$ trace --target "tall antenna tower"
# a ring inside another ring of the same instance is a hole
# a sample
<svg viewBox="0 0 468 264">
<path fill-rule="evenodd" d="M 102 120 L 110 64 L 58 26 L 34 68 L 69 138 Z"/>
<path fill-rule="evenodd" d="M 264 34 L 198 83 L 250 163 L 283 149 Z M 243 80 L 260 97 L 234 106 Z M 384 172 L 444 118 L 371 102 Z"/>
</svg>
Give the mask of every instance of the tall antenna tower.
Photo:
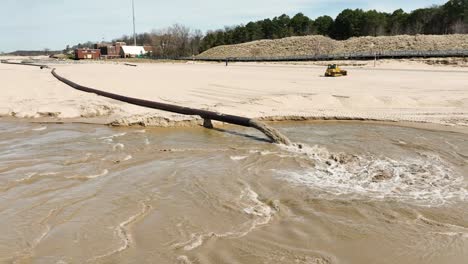
<svg viewBox="0 0 468 264">
<path fill-rule="evenodd" d="M 132 0 L 132 4 L 133 20 L 133 30 L 134 46 L 136 46 L 137 45 L 136 38 L 135 20 L 135 9 L 134 0 Z"/>
</svg>

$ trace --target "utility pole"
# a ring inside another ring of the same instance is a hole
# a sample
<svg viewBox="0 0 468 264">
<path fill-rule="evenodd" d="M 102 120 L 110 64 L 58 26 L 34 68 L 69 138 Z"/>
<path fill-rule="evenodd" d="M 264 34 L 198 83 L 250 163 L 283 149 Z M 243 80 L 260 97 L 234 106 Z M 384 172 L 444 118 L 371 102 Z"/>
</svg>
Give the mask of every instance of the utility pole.
<svg viewBox="0 0 468 264">
<path fill-rule="evenodd" d="M 136 46 L 137 45 L 136 40 L 136 35 L 135 20 L 135 9 L 134 0 L 132 0 L 132 4 L 133 20 L 133 32 L 134 42 L 134 46 Z"/>
<path fill-rule="evenodd" d="M 375 44 L 373 43 L 372 42 L 370 46 L 371 48 L 373 54 L 374 52 L 373 56 L 374 54 L 374 67 L 376 67 L 377 57 L 377 53 L 375 49 L 374 50 Z"/>
</svg>

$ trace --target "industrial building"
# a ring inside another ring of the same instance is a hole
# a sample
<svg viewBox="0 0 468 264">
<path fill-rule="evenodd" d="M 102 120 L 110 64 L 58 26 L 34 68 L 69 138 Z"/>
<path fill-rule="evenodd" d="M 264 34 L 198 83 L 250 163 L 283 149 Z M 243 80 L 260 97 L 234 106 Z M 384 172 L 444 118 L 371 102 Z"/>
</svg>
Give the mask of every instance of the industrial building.
<svg viewBox="0 0 468 264">
<path fill-rule="evenodd" d="M 107 43 L 100 43 L 94 44 L 94 49 L 84 48 L 79 48 L 75 50 L 75 60 L 90 59 L 105 59 L 126 58 L 130 58 L 141 57 L 147 55 L 152 55 L 154 51 L 152 46 L 127 46 L 125 42 L 115 42 L 115 44 Z"/>
<path fill-rule="evenodd" d="M 155 54 L 155 50 L 154 47 L 150 46 L 143 46 L 144 49 L 146 54 L 150 56 L 154 55 Z"/>
<path fill-rule="evenodd" d="M 126 46 L 126 43 L 124 42 L 116 42 L 115 44 L 103 43 L 95 44 L 95 49 L 100 49 L 101 53 L 101 57 L 105 58 L 106 59 L 120 58 L 121 56 L 121 48 L 122 46 Z"/>
<path fill-rule="evenodd" d="M 75 58 L 76 60 L 87 59 L 99 59 L 101 56 L 101 50 L 99 49 L 92 49 L 84 48 L 80 48 L 75 50 Z"/>
<path fill-rule="evenodd" d="M 140 57 L 146 55 L 147 52 L 145 50 L 143 46 L 122 46 L 121 49 L 121 57 L 124 58 L 129 58 Z"/>
</svg>

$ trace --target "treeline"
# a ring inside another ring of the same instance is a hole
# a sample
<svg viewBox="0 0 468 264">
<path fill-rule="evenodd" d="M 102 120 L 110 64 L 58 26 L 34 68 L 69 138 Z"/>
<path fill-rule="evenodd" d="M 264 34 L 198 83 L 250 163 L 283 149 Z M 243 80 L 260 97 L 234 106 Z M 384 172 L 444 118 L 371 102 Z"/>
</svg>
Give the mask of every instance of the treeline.
<svg viewBox="0 0 468 264">
<path fill-rule="evenodd" d="M 192 30 L 184 25 L 177 24 L 161 30 L 153 30 L 152 32 L 148 33 L 137 34 L 136 39 L 137 45 L 146 46 L 152 46 L 153 50 L 152 55 L 158 57 L 170 57 L 168 58 L 194 55 L 198 54 L 200 50 L 200 45 L 202 41 L 203 35 L 202 31 L 198 30 Z M 121 41 L 125 42 L 129 45 L 133 45 L 134 41 L 133 36 L 123 36 L 112 41 Z"/>
<path fill-rule="evenodd" d="M 136 44 L 139 46 L 151 46 L 152 48 L 151 56 L 173 58 L 199 54 L 201 42 L 204 35 L 201 30 L 193 30 L 186 26 L 178 24 L 173 25 L 163 29 L 157 30 L 147 33 L 136 34 Z M 118 42 L 124 42 L 128 45 L 134 45 L 134 40 L 133 36 L 125 35 L 123 36 L 112 40 L 113 43 Z M 93 48 L 96 42 L 88 42 L 75 45 L 71 47 L 67 46 L 64 52 L 78 48 Z"/>
<path fill-rule="evenodd" d="M 386 36 L 406 34 L 441 34 L 468 33 L 468 0 L 450 0 L 444 5 L 418 9 L 406 14 L 401 8 L 392 13 L 380 12 L 375 10 L 365 11 L 361 9 L 345 9 L 334 19 L 329 16 L 322 16 L 313 20 L 303 14 L 299 13 L 292 17 L 284 14 L 272 19 L 267 19 L 213 31 L 208 31 L 205 36 L 200 30 L 192 30 L 185 26 L 177 24 L 167 28 L 137 35 L 137 45 L 153 46 L 152 56 L 174 58 L 176 57 L 196 55 L 215 46 L 241 43 L 263 39 L 275 39 L 294 36 L 319 35 L 329 36 L 334 39 L 343 40 L 353 37 L 366 36 Z M 112 41 L 122 41 L 133 46 L 133 36 L 123 36 Z M 88 42 L 71 47 L 67 47 L 66 51 L 81 47 L 92 47 L 94 43 Z"/>
<path fill-rule="evenodd" d="M 52 51 L 48 49 L 43 49 L 45 50 L 22 50 L 14 51 L 9 53 L 5 53 L 8 55 L 19 56 L 47 56 L 63 52 L 61 51 Z"/>
<path fill-rule="evenodd" d="M 202 40 L 200 47 L 201 52 L 216 46 L 241 43 L 263 39 L 275 39 L 293 36 L 301 36 L 319 34 L 339 40 L 362 36 L 379 36 L 409 34 L 441 34 L 468 33 L 468 0 L 450 0 L 445 5 L 418 9 L 408 14 L 400 8 L 392 13 L 380 12 L 375 10 L 365 11 L 361 9 L 345 9 L 334 19 L 329 16 L 322 16 L 313 20 L 301 13 L 291 17 L 284 15 L 270 19 L 266 19 L 241 25 L 208 32 Z"/>
</svg>

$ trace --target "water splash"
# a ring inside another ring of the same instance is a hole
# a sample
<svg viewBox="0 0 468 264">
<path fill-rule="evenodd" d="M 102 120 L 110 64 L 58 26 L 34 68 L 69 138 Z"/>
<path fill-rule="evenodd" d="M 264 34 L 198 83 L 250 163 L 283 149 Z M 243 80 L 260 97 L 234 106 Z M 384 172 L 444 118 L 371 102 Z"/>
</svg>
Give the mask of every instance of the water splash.
<svg viewBox="0 0 468 264">
<path fill-rule="evenodd" d="M 364 196 L 376 199 L 391 199 L 430 206 L 441 205 L 453 200 L 466 201 L 468 197 L 468 192 L 464 183 L 463 175 L 457 175 L 439 156 L 423 152 L 418 158 L 407 158 L 403 160 L 396 160 L 385 157 L 376 157 L 369 155 L 358 156 L 341 153 L 333 153 L 322 147 L 316 146 L 312 147 L 303 145 L 301 149 L 294 147 L 282 147 L 287 151 L 295 154 L 297 158 L 312 160 L 314 165 L 305 169 L 295 170 L 276 170 L 277 174 L 283 179 L 293 184 L 318 189 L 334 196 L 342 195 L 351 196 L 357 198 Z"/>
</svg>

